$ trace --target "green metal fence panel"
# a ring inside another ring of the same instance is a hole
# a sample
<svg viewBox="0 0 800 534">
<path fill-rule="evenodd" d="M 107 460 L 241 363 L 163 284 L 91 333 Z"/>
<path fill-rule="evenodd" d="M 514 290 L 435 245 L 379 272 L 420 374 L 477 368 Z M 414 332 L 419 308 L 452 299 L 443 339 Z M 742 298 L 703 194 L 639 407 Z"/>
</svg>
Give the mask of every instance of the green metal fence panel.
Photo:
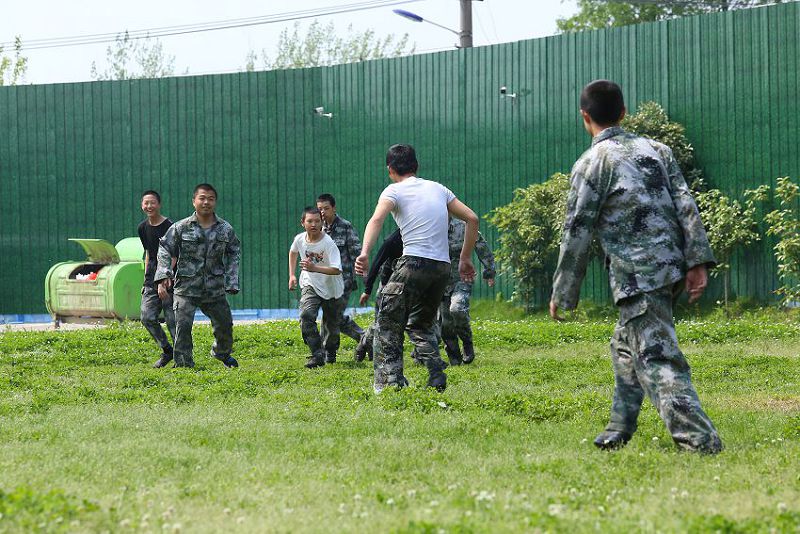
<svg viewBox="0 0 800 534">
<path fill-rule="evenodd" d="M 287 250 L 293 236 L 300 232 L 299 211 L 324 191 L 335 195 L 340 214 L 362 231 L 383 188 L 389 183 L 383 154 L 391 143 L 408 142 L 419 150 L 421 176 L 443 182 L 482 216 L 511 200 L 515 188 L 543 181 L 555 172 L 566 172 L 589 143 L 577 112 L 579 92 L 586 82 L 603 77 L 621 82 L 630 112 L 647 99 L 659 102 L 675 120 L 685 125 L 708 183 L 735 195 L 784 175 L 800 177 L 798 115 L 800 4 L 792 3 L 766 7 L 470 49 L 312 69 L 157 79 L 0 88 L 0 180 L 10 198 L 0 239 L 1 313 L 43 313 L 43 278 L 54 262 L 81 256 L 67 237 L 97 237 L 113 241 L 133 235 L 142 216 L 139 205 L 141 191 L 152 188 L 162 192 L 164 213 L 174 220 L 190 215 L 192 186 L 207 180 L 220 190 L 218 213 L 232 223 L 243 241 L 242 293 L 231 300 L 234 308 L 284 308 L 296 306 L 298 296 L 286 289 Z M 733 290 L 737 295 L 768 299 L 778 283 L 769 239 L 734 259 Z M 604 268 L 594 264 L 587 276 L 582 295 L 603 302 L 610 298 Z M 479 283 L 474 293 L 482 298 L 513 291 L 513 282 L 503 277 L 494 291 Z M 481 231 L 494 248 L 499 244 L 496 231 L 482 218 Z M 318 106 L 333 114 L 330 118 L 314 113 Z M 500 86 L 516 96 L 501 98 Z"/>
</svg>

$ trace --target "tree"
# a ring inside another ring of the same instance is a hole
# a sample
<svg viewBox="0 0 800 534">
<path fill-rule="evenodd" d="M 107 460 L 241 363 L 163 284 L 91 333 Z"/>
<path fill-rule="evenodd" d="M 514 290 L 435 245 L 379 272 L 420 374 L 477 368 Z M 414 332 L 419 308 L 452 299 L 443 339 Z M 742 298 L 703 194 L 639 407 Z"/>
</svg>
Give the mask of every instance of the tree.
<svg viewBox="0 0 800 534">
<path fill-rule="evenodd" d="M 151 78 L 157 78 L 173 75 L 175 58 L 164 53 L 162 42 L 149 36 L 143 39 L 132 39 L 127 31 L 123 34 L 118 35 L 114 45 L 107 48 L 107 67 L 101 73 L 93 61 L 91 67 L 91 75 L 94 80 L 117 80 Z"/>
<path fill-rule="evenodd" d="M 15 36 L 14 53 L 13 58 L 5 55 L 4 47 L 0 46 L 0 86 L 7 85 L 15 85 L 22 80 L 27 69 L 28 62 L 28 58 L 22 55 L 22 42 L 20 36 Z"/>
<path fill-rule="evenodd" d="M 333 22 L 323 26 L 316 20 L 309 25 L 305 35 L 301 35 L 301 25 L 297 21 L 291 33 L 287 28 L 281 33 L 274 59 L 267 54 L 266 50 L 262 50 L 261 55 L 264 68 L 268 70 L 301 68 L 331 65 L 407 55 L 414 52 L 415 47 L 408 44 L 408 33 L 398 39 L 393 33 L 379 39 L 371 29 L 360 32 L 354 31 L 352 25 L 348 27 L 346 36 L 338 37 Z M 250 71 L 255 70 L 257 54 L 251 50 L 246 57 L 246 70 Z"/>
<path fill-rule="evenodd" d="M 705 13 L 741 9 L 762 5 L 779 3 L 783 0 L 696 0 L 650 1 L 642 0 L 636 1 L 594 0 L 578 0 L 579 11 L 572 17 L 557 19 L 558 30 L 562 32 L 574 32 L 612 27 L 617 27 L 669 19 Z"/>
<path fill-rule="evenodd" d="M 743 207 L 739 201 L 729 198 L 716 188 L 696 194 L 696 199 L 712 250 L 718 262 L 711 272 L 712 276 L 723 275 L 724 305 L 727 311 L 729 302 L 731 259 L 737 249 L 745 247 L 760 239 L 756 226 L 755 213 L 756 209 L 752 195 L 748 195 Z"/>
</svg>

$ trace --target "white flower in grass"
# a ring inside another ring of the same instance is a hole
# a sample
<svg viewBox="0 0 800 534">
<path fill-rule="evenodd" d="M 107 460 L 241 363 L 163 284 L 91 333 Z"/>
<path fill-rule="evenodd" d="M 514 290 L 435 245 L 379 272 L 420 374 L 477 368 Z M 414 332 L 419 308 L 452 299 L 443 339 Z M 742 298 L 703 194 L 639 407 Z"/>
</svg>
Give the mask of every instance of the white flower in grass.
<svg viewBox="0 0 800 534">
<path fill-rule="evenodd" d="M 495 492 L 489 492 L 485 490 L 481 490 L 475 497 L 476 502 L 490 502 L 494 500 L 495 496 Z"/>
<path fill-rule="evenodd" d="M 555 504 L 550 504 L 548 507 L 548 514 L 552 516 L 557 516 L 562 515 L 566 508 L 563 504 L 559 504 L 557 503 Z"/>
<path fill-rule="evenodd" d="M 581 441 L 582 444 L 584 444 L 588 442 L 588 438 L 583 438 Z"/>
<path fill-rule="evenodd" d="M 416 490 L 412 489 L 407 491 L 407 495 L 410 497 L 415 497 L 416 495 Z"/>
<path fill-rule="evenodd" d="M 683 490 L 682 492 L 681 490 L 680 497 L 683 498 L 685 498 L 684 499 L 689 497 L 689 493 L 687 490 Z"/>
<path fill-rule="evenodd" d="M 226 507 L 226 508 L 223 509 L 223 514 L 228 515 L 232 514 L 231 513 L 231 509 Z"/>
<path fill-rule="evenodd" d="M 245 520 L 245 517 L 241 516 L 236 519 L 237 524 L 242 525 L 240 524 L 244 524 Z M 292 509 L 288 509 L 287 507 L 286 511 L 287 513 L 291 513 Z"/>
<path fill-rule="evenodd" d="M 459 486 L 456 484 L 450 484 L 447 489 L 450 491 L 454 491 Z"/>
<path fill-rule="evenodd" d="M 429 506 L 433 507 L 437 507 L 439 504 L 440 503 L 436 500 L 432 500 L 431 502 L 430 500 Z"/>
<path fill-rule="evenodd" d="M 125 528 L 129 527 L 131 523 L 130 519 L 126 519 L 128 518 L 121 520 L 119 523 L 120 528 Z"/>
<path fill-rule="evenodd" d="M 172 532 L 180 532 L 182 528 L 182 524 L 180 523 L 174 523 L 172 527 Z"/>
<path fill-rule="evenodd" d="M 713 479 L 714 482 L 720 482 L 720 480 L 721 480 L 719 476 L 714 476 Z"/>
<path fill-rule="evenodd" d="M 338 508 L 339 513 L 342 514 L 346 513 L 346 507 L 344 503 L 340 503 L 339 507 Z"/>
<path fill-rule="evenodd" d="M 654 436 L 652 439 L 652 441 L 657 442 L 655 441 L 659 441 L 659 437 L 658 436 Z"/>
<path fill-rule="evenodd" d="M 389 506 L 393 506 L 395 504 L 395 500 L 392 498 L 388 498 L 385 503 L 385 504 Z"/>
<path fill-rule="evenodd" d="M 355 494 L 353 497 L 353 499 L 357 501 L 362 499 L 362 496 L 359 494 Z"/>
<path fill-rule="evenodd" d="M 780 502 L 779 504 L 778 502 L 777 508 L 780 513 L 783 513 L 787 511 L 788 509 L 788 505 L 787 507 L 786 503 Z"/>
<path fill-rule="evenodd" d="M 444 409 L 448 407 L 448 406 L 445 402 L 441 401 L 438 401 L 437 404 L 440 407 Z"/>
</svg>

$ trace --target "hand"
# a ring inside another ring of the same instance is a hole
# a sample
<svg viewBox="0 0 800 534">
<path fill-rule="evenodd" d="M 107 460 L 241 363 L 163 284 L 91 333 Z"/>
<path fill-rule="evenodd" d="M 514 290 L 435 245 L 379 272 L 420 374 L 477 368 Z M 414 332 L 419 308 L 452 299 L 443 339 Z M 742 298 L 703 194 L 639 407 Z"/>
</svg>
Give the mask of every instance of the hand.
<svg viewBox="0 0 800 534">
<path fill-rule="evenodd" d="M 369 255 L 362 253 L 355 259 L 355 271 L 357 275 L 362 276 L 366 276 L 368 272 L 369 268 Z"/>
<path fill-rule="evenodd" d="M 292 275 L 289 277 L 288 286 L 290 291 L 295 289 L 297 286 L 297 280 L 296 276 Z"/>
<path fill-rule="evenodd" d="M 173 280 L 168 278 L 161 280 L 157 287 L 157 292 L 160 299 L 164 301 L 169 298 L 169 289 L 171 289 L 173 285 Z"/>
<path fill-rule="evenodd" d="M 466 283 L 470 283 L 474 281 L 476 275 L 476 271 L 474 266 L 470 258 L 462 258 L 459 262 L 459 273 L 462 281 Z"/>
<path fill-rule="evenodd" d="M 487 285 L 490 287 L 494 287 L 495 283 L 495 279 L 494 278 L 491 278 L 487 279 Z"/>
<path fill-rule="evenodd" d="M 559 322 L 563 322 L 564 318 L 559 315 L 558 312 L 558 306 L 555 301 L 551 300 L 549 306 L 549 311 L 550 315 L 555 321 Z"/>
<path fill-rule="evenodd" d="M 315 272 L 316 270 L 316 266 L 313 261 L 307 258 L 304 259 L 300 261 L 300 268 L 309 272 Z"/>
<path fill-rule="evenodd" d="M 365 293 L 362 293 L 359 298 L 359 304 L 363 306 L 367 301 L 369 297 L 369 294 Z"/>
<path fill-rule="evenodd" d="M 685 287 L 689 297 L 689 304 L 693 303 L 701 297 L 707 285 L 708 277 L 705 265 L 698 265 L 687 271 L 685 282 Z"/>
</svg>

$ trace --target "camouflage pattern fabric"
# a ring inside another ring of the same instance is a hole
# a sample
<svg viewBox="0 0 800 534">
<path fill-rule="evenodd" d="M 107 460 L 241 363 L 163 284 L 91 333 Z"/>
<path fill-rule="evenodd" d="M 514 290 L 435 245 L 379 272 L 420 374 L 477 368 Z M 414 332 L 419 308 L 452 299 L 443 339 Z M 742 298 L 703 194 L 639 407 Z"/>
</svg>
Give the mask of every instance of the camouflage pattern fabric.
<svg viewBox="0 0 800 534">
<path fill-rule="evenodd" d="M 301 289 L 301 296 L 299 304 L 301 331 L 303 339 L 313 356 L 324 359 L 326 350 L 330 355 L 337 352 L 340 343 L 339 326 L 346 301 L 342 298 L 334 299 L 323 299 L 317 295 L 312 286 L 306 286 Z M 321 336 L 317 323 L 317 318 L 320 308 L 322 309 L 322 323 L 325 328 Z"/>
<path fill-rule="evenodd" d="M 441 338 L 444 340 L 452 340 L 457 344 L 459 339 L 467 341 L 472 341 L 472 334 L 469 311 L 470 311 L 470 301 L 472 289 L 472 284 L 460 281 L 454 285 L 449 295 L 445 294 L 440 305 L 439 312 L 441 320 Z"/>
<path fill-rule="evenodd" d="M 218 217 L 207 236 L 204 230 L 197 221 L 196 213 L 172 225 L 160 242 L 158 257 L 158 268 L 154 278 L 156 282 L 168 278 L 175 278 L 174 295 L 207 299 L 224 296 L 228 292 L 239 292 L 239 280 L 240 242 L 230 224 Z M 174 274 L 171 268 L 172 257 L 178 258 Z"/>
<path fill-rule="evenodd" d="M 412 256 L 403 256 L 396 261 L 394 271 L 387 284 L 381 289 L 381 300 L 377 320 L 377 333 L 374 340 L 374 388 L 377 393 L 388 386 L 403 387 L 407 382 L 403 374 L 403 351 L 404 331 L 408 332 L 419 359 L 427 367 L 431 377 L 442 372 L 446 365 L 440 356 L 434 328 L 437 310 L 449 278 L 450 267 L 448 263 Z"/>
<path fill-rule="evenodd" d="M 353 290 L 357 289 L 358 285 L 355 278 L 354 263 L 361 250 L 361 243 L 357 232 L 350 222 L 336 215 L 333 222 L 329 225 L 323 221 L 323 229 L 333 240 L 340 252 L 341 268 L 344 285 L 344 303 L 343 312 L 349 303 L 350 296 Z M 361 339 L 364 331 L 351 317 L 343 313 L 341 322 L 339 326 L 339 331 L 357 341 Z M 322 335 L 325 336 L 326 324 L 322 324 Z"/>
<path fill-rule="evenodd" d="M 713 424 L 701 407 L 698 396 L 691 382 L 689 365 L 679 348 L 674 328 L 672 303 L 673 293 L 669 286 L 622 300 L 619 304 L 620 318 L 611 341 L 611 350 L 615 379 L 615 387 L 611 411 L 611 418 L 606 430 L 632 435 L 637 427 L 637 420 L 645 394 L 650 398 L 676 443 L 686 449 L 714 453 L 722 450 L 722 443 Z"/>
<path fill-rule="evenodd" d="M 198 307 L 210 319 L 215 340 L 212 346 L 211 355 L 220 361 L 224 361 L 231 354 L 233 345 L 233 325 L 230 307 L 225 296 L 213 298 L 200 298 L 181 295 L 176 293 L 174 297 L 174 310 L 176 322 L 176 335 L 174 349 L 174 359 L 176 367 L 194 367 L 192 331 L 195 313 Z"/>
<path fill-rule="evenodd" d="M 459 219 L 450 216 L 449 221 L 448 236 L 450 264 L 450 279 L 444 294 L 448 295 L 451 294 L 457 284 L 461 282 L 459 270 L 461 250 L 462 250 L 466 228 L 466 224 Z M 483 236 L 479 231 L 475 246 L 475 251 L 479 260 L 483 266 L 482 278 L 487 280 L 495 278 L 496 274 L 496 269 L 495 260 L 491 249 Z M 471 292 L 472 284 L 469 284 Z"/>
<path fill-rule="evenodd" d="M 141 322 L 162 350 L 167 351 L 171 348 L 169 341 L 158 319 L 159 315 L 163 312 L 166 324 L 174 344 L 176 337 L 176 324 L 175 315 L 173 309 L 173 300 L 171 294 L 168 300 L 162 301 L 158 295 L 157 290 L 151 286 L 144 286 L 142 290 L 142 298 L 140 312 Z"/>
<path fill-rule="evenodd" d="M 694 200 L 670 148 L 660 143 L 628 133 L 618 126 L 601 131 L 592 141 L 592 147 L 581 156 L 572 169 L 571 186 L 567 201 L 567 211 L 558 264 L 554 278 L 552 299 L 562 309 L 573 309 L 577 305 L 580 288 L 591 255 L 590 250 L 595 232 L 608 261 L 610 284 L 615 301 L 671 285 L 684 278 L 687 269 L 703 264 L 713 264 L 714 258 Z"/>
</svg>

